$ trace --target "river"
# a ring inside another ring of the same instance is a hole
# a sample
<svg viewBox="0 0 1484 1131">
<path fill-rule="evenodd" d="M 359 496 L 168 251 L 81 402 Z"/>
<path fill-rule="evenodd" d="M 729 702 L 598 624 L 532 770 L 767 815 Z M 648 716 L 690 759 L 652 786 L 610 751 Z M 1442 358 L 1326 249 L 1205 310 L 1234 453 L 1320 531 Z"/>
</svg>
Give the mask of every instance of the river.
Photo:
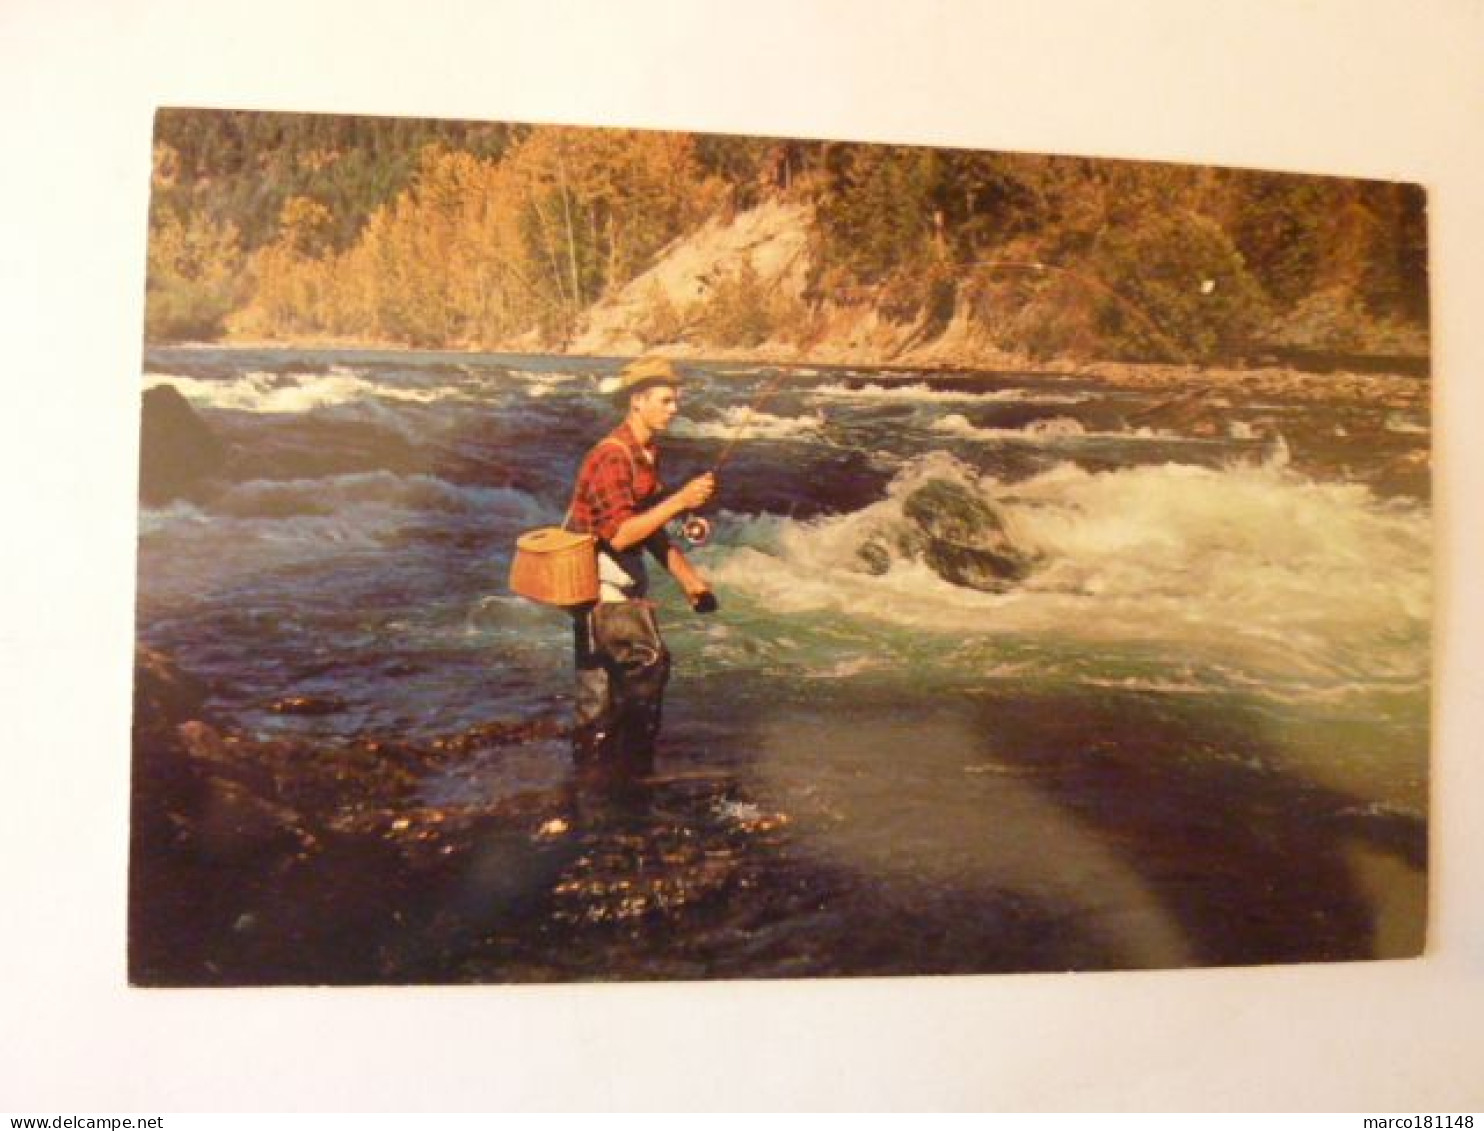
<svg viewBox="0 0 1484 1131">
<path fill-rule="evenodd" d="M 721 610 L 696 617 L 663 579 L 655 587 L 675 665 L 654 779 L 600 792 L 580 788 L 561 735 L 478 749 L 420 783 L 423 806 L 472 809 L 530 795 L 565 799 L 539 844 L 494 844 L 455 902 L 473 922 L 464 945 L 428 976 L 445 981 L 808 976 L 1128 968 L 1392 957 L 1418 952 L 1425 920 L 1433 522 L 1424 472 L 1431 430 L 1423 412 L 1389 404 L 1244 395 L 1205 397 L 1194 415 L 1164 393 L 1085 378 L 687 363 L 692 382 L 663 458 L 670 485 L 706 468 L 740 435 L 722 472 L 713 540 L 692 555 L 715 584 Z M 140 527 L 138 635 L 208 682 L 213 713 L 246 736 L 342 743 L 380 735 L 421 742 L 506 719 L 565 721 L 570 708 L 570 640 L 565 616 L 510 595 L 504 583 L 516 534 L 560 519 L 581 454 L 615 422 L 595 383 L 617 363 L 547 356 L 184 348 L 147 351 L 144 385 L 173 384 L 233 451 L 231 481 L 205 501 L 144 509 Z M 1016 581 L 979 587 L 948 580 L 921 549 L 924 487 L 985 504 L 1026 566 Z M 324 704 L 315 715 L 283 711 L 291 697 Z"/>
</svg>

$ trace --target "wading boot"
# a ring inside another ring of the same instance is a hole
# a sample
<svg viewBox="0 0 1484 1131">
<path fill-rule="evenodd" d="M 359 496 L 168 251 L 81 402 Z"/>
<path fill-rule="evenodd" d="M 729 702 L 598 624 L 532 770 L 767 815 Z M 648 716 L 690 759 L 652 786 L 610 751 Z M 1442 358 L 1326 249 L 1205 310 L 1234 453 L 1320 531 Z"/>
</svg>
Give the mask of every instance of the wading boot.
<svg viewBox="0 0 1484 1131">
<path fill-rule="evenodd" d="M 589 704 L 588 719 L 610 721 L 614 745 L 613 754 L 626 766 L 645 773 L 652 767 L 654 747 L 660 724 L 663 695 L 671 668 L 671 656 L 661 637 L 651 602 L 643 600 L 598 605 L 590 617 L 593 650 L 607 679 L 602 709 L 595 701 Z M 591 682 L 592 699 L 596 700 L 596 679 Z"/>
</svg>

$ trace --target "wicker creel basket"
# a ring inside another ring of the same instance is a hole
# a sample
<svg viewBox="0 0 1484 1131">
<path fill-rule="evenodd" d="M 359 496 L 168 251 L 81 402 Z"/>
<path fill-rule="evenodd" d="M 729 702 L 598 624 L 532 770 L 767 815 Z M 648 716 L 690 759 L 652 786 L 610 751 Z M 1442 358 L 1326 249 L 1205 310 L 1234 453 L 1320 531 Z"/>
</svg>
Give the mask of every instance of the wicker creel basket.
<svg viewBox="0 0 1484 1131">
<path fill-rule="evenodd" d="M 509 582 L 512 591 L 531 600 L 560 607 L 570 607 L 596 602 L 599 592 L 595 539 L 592 535 L 570 532 L 560 527 L 545 527 L 524 533 L 517 539 L 515 555 L 511 567 Z"/>
</svg>

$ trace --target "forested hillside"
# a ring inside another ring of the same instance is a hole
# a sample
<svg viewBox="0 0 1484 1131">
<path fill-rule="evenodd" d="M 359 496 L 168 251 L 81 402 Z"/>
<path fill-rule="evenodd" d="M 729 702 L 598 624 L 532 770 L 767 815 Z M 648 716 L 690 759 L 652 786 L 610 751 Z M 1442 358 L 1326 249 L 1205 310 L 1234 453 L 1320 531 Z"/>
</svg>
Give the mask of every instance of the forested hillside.
<svg viewBox="0 0 1484 1131">
<path fill-rule="evenodd" d="M 634 329 L 646 345 L 738 352 L 767 343 L 809 358 L 851 314 L 898 326 L 911 341 L 929 341 L 957 325 L 1019 357 L 1233 362 L 1282 348 L 1421 356 L 1427 349 L 1426 217 L 1423 191 L 1412 185 L 1133 162 L 655 132 L 236 112 L 165 110 L 157 119 L 147 305 L 149 340 L 352 341 L 429 347 L 563 349 L 580 334 L 590 313 L 704 226 L 723 225 L 762 203 L 786 202 L 803 225 L 807 262 L 800 286 L 785 287 L 748 261 L 724 264 L 685 294 L 654 285 Z"/>
</svg>

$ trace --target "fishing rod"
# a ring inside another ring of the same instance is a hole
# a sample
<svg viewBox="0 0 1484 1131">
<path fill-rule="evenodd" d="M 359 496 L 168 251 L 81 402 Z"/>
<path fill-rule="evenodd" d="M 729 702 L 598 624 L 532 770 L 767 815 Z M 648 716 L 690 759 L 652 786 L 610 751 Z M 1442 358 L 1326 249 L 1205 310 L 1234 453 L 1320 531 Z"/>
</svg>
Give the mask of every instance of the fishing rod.
<svg viewBox="0 0 1484 1131">
<path fill-rule="evenodd" d="M 716 475 L 729 459 L 755 415 L 779 390 L 788 374 L 788 370 L 780 370 L 758 393 L 748 404 L 741 420 L 707 473 Z M 691 512 L 680 520 L 680 533 L 689 545 L 696 547 L 702 546 L 709 542 L 712 532 L 712 522 L 705 517 Z"/>
<path fill-rule="evenodd" d="M 1135 318 L 1179 360 L 1188 363 L 1191 357 L 1148 313 L 1109 284 L 1095 276 L 1039 260 L 978 260 L 972 266 L 994 270 L 1023 271 L 1038 274 L 1056 272 L 1102 292 Z M 756 412 L 774 396 L 787 374 L 787 370 L 781 370 L 748 405 L 742 419 L 710 470 L 713 475 L 726 463 Z M 712 523 L 705 517 L 692 513 L 680 519 L 680 533 L 691 546 L 703 546 L 709 541 L 712 531 Z M 1214 280 L 1204 280 L 1199 290 L 1203 295 L 1210 294 L 1215 287 Z"/>
</svg>

